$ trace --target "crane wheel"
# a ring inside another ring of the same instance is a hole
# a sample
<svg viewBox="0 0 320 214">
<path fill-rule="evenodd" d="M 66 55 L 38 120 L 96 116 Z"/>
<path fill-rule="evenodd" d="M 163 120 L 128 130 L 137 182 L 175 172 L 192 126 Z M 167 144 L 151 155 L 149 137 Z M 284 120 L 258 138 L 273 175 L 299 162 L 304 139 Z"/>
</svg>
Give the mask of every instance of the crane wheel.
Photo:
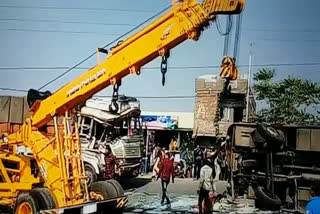
<svg viewBox="0 0 320 214">
<path fill-rule="evenodd" d="M 26 193 L 23 193 L 19 194 L 16 200 L 15 206 L 14 209 L 14 214 L 36 214 L 40 211 L 37 208 L 37 204 L 35 199 L 30 195 L 32 194 Z"/>
<path fill-rule="evenodd" d="M 105 181 L 113 185 L 117 193 L 117 196 L 122 196 L 124 195 L 124 191 L 122 187 L 118 181 L 114 180 L 107 180 Z"/>
<path fill-rule="evenodd" d="M 103 199 L 104 200 L 117 197 L 117 191 L 115 187 L 110 183 L 106 181 L 96 181 L 98 182 L 93 182 L 90 186 L 89 190 L 90 194 L 92 192 L 96 194 L 97 195 L 101 195 Z"/>
<path fill-rule="evenodd" d="M 35 200 L 36 201 L 38 210 L 42 210 L 55 209 L 56 207 L 56 203 L 52 194 L 50 190 L 46 188 L 36 188 L 31 191 L 31 195 Z"/>
</svg>

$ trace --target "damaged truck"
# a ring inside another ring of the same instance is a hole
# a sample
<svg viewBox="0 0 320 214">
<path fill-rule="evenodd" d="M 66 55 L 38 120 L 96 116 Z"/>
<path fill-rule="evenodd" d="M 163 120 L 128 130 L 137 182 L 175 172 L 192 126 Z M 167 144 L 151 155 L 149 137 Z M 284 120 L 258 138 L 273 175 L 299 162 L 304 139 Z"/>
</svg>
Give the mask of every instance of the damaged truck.
<svg viewBox="0 0 320 214">
<path fill-rule="evenodd" d="M 88 177 L 87 181 L 89 184 L 97 180 L 101 180 L 104 178 L 105 164 L 105 153 L 106 147 L 110 147 L 112 154 L 116 156 L 118 164 L 116 171 L 116 176 L 137 176 L 139 172 L 141 157 L 142 159 L 142 149 L 144 144 L 142 131 L 142 127 L 140 121 L 140 104 L 138 100 L 132 97 L 120 96 L 117 102 L 118 107 L 116 112 L 109 108 L 109 104 L 111 103 L 111 99 L 105 98 L 92 98 L 86 101 L 84 107 L 83 105 L 78 113 L 78 119 L 79 133 L 82 150 L 82 154 L 85 167 L 85 172 Z"/>
<path fill-rule="evenodd" d="M 249 198 L 255 199 L 257 208 L 273 210 L 286 209 L 304 212 L 307 203 L 312 198 L 311 189 L 312 186 L 319 186 L 320 176 L 320 126 L 307 126 L 287 125 L 269 126 L 258 124 L 236 123 L 229 127 L 228 134 L 230 138 L 229 162 L 232 169 L 232 177 L 236 195 L 242 195 L 246 194 Z"/>
<path fill-rule="evenodd" d="M 195 123 L 193 132 L 195 143 L 205 147 L 207 151 L 217 151 L 222 141 L 225 148 L 216 158 L 216 173 L 221 175 L 215 177 L 229 182 L 229 194 L 235 198 L 240 195 L 255 200 L 256 207 L 267 210 L 286 210 L 304 212 L 306 205 L 312 196 L 311 187 L 316 186 L 320 189 L 320 126 L 276 125 L 270 126 L 254 123 L 255 102 L 252 95 L 247 91 L 248 85 L 247 80 L 239 79 L 230 83 L 228 93 L 223 95 L 224 81 L 212 75 L 207 75 L 197 78 L 196 83 Z"/>
</svg>

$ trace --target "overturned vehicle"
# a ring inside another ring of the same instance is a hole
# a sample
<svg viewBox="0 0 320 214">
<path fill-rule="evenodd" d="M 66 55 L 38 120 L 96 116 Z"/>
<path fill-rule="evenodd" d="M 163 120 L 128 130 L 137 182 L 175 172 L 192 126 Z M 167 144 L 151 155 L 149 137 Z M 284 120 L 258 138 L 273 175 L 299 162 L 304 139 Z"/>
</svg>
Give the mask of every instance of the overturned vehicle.
<svg viewBox="0 0 320 214">
<path fill-rule="evenodd" d="M 109 107 L 112 99 L 102 98 L 94 98 L 87 100 L 85 104 L 78 113 L 78 119 L 79 133 L 82 150 L 82 155 L 89 184 L 96 180 L 104 179 L 105 174 L 105 156 L 106 148 L 110 147 L 112 154 L 116 156 L 118 164 L 116 171 L 116 176 L 138 176 L 142 154 L 142 149 L 144 144 L 142 132 L 142 127 L 140 121 L 140 104 L 138 100 L 132 97 L 120 96 L 117 102 L 118 110 L 114 113 Z"/>
<path fill-rule="evenodd" d="M 228 154 L 228 162 L 231 169 L 231 176 L 228 178 L 234 183 L 233 194 L 238 195 L 245 195 L 256 200 L 256 207 L 263 209 L 272 210 L 286 209 L 304 212 L 306 204 L 312 197 L 311 187 L 315 187 L 320 188 L 319 184 L 320 176 L 320 126 L 267 126 L 259 124 L 252 124 L 238 123 L 229 127 L 227 139 L 230 139 Z"/>
</svg>

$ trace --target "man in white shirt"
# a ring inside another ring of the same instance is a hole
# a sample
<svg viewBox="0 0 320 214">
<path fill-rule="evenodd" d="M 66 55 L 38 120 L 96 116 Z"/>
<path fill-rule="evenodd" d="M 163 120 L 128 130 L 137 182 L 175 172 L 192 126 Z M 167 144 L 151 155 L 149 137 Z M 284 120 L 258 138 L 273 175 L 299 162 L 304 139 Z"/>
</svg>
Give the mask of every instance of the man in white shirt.
<svg viewBox="0 0 320 214">
<path fill-rule="evenodd" d="M 212 206 L 209 199 L 209 192 L 212 191 L 213 191 L 213 173 L 212 162 L 209 160 L 211 159 L 206 159 L 205 164 L 201 169 L 200 172 L 200 177 L 199 196 L 198 204 L 199 208 L 199 212 L 200 214 L 205 213 L 212 213 Z M 203 212 L 203 208 L 202 205 L 203 199 L 205 202 L 205 212 Z"/>
</svg>

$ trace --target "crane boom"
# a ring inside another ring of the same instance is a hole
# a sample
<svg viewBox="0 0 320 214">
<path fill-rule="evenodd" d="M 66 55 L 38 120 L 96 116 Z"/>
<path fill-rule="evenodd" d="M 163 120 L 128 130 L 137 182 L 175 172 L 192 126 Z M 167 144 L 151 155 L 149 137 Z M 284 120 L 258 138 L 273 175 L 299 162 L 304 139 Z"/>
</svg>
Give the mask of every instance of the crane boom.
<svg viewBox="0 0 320 214">
<path fill-rule="evenodd" d="M 159 56 L 163 56 L 171 49 L 187 39 L 197 40 L 204 28 L 208 26 L 210 20 L 214 19 L 216 14 L 233 14 L 240 13 L 244 5 L 244 0 L 206 0 L 201 4 L 194 0 L 186 0 L 182 1 L 173 1 L 172 9 L 147 27 L 130 37 L 121 44 L 112 50 L 107 56 L 106 60 L 98 64 L 76 79 L 61 88 L 48 98 L 34 105 L 32 109 L 33 113 L 32 122 L 33 126 L 40 127 L 51 121 L 54 115 L 60 115 L 64 113 L 66 109 L 70 109 L 111 84 L 115 84 L 125 76 L 131 73 L 138 73 L 142 66 Z"/>
</svg>

